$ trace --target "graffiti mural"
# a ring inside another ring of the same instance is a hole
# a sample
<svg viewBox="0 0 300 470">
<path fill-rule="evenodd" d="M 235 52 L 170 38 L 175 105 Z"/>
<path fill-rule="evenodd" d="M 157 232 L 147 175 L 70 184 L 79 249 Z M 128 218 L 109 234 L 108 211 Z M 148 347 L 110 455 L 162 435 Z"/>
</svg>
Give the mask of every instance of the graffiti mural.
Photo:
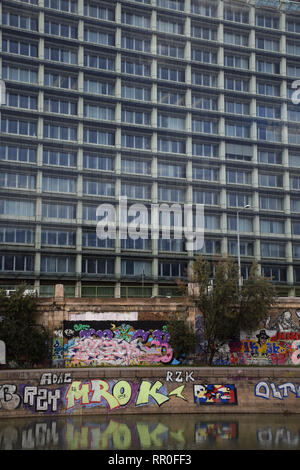
<svg viewBox="0 0 300 470">
<path fill-rule="evenodd" d="M 255 396 L 266 399 L 275 398 L 282 400 L 293 394 L 296 398 L 300 398 L 300 385 L 295 385 L 294 383 L 288 382 L 281 384 L 277 385 L 273 383 L 269 383 L 264 381 L 260 381 L 260 382 L 256 384 L 254 391 Z"/>
<path fill-rule="evenodd" d="M 64 343 L 64 358 L 66 367 L 94 366 L 105 365 L 116 365 L 120 366 L 135 365 L 150 365 L 167 364 L 177 362 L 173 356 L 173 351 L 169 343 L 170 335 L 166 330 L 166 326 L 164 322 L 154 322 L 133 321 L 129 323 L 119 322 L 98 321 L 76 322 L 65 321 L 63 329 Z"/>
<path fill-rule="evenodd" d="M 248 334 L 241 332 L 240 339 L 230 341 L 222 347 L 214 356 L 213 365 L 300 365 L 300 310 L 296 310 L 290 309 L 268 317 L 259 330 Z M 205 341 L 203 335 L 203 324 L 201 315 L 196 317 L 196 333 L 198 338 L 197 355 L 199 362 L 204 361 L 204 351 Z"/>
<path fill-rule="evenodd" d="M 198 404 L 204 404 L 208 405 L 212 404 L 231 405 L 237 405 L 237 395 L 235 386 L 231 384 L 222 385 L 206 384 L 200 384 L 198 385 L 194 385 L 194 402 Z"/>
</svg>

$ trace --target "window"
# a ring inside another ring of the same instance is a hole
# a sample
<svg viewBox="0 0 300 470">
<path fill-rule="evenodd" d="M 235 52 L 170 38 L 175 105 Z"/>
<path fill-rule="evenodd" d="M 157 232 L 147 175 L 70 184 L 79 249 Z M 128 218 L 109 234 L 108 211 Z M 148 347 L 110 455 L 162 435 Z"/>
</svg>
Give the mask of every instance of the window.
<svg viewBox="0 0 300 470">
<path fill-rule="evenodd" d="M 138 27 L 145 28 L 150 28 L 150 16 L 148 16 L 141 14 L 136 14 L 130 11 L 122 11 L 122 23 Z"/>
<path fill-rule="evenodd" d="M 286 50 L 287 54 L 298 56 L 299 56 L 300 52 L 300 43 L 295 41 L 288 41 L 287 39 Z"/>
<path fill-rule="evenodd" d="M 183 240 L 177 239 L 159 239 L 158 242 L 158 249 L 159 251 L 170 252 L 185 252 Z"/>
<path fill-rule="evenodd" d="M 35 201 L 14 200 L 10 199 L 6 199 L 0 198 L 0 215 L 3 215 L 17 217 L 31 217 L 35 215 Z"/>
<path fill-rule="evenodd" d="M 84 178 L 83 181 L 83 194 L 102 196 L 113 196 L 115 191 L 115 187 L 113 183 L 96 180 L 95 180 Z"/>
<path fill-rule="evenodd" d="M 102 30 L 85 29 L 84 32 L 84 40 L 90 43 L 94 43 L 103 45 L 107 45 L 114 46 L 115 44 L 115 33 L 113 32 Z"/>
<path fill-rule="evenodd" d="M 288 106 L 288 120 L 291 121 L 300 122 L 300 113 L 296 106 L 290 107 L 292 106 Z"/>
<path fill-rule="evenodd" d="M 260 172 L 258 176 L 260 186 L 273 187 L 283 187 L 283 175 L 264 173 Z"/>
<path fill-rule="evenodd" d="M 178 130 L 185 130 L 185 117 L 179 117 L 171 115 L 164 114 L 158 113 L 158 127 L 171 129 Z"/>
<path fill-rule="evenodd" d="M 126 84 L 122 84 L 121 92 L 122 96 L 122 98 L 139 100 L 144 101 L 151 101 L 151 89 L 148 87 L 142 87 L 134 84 L 130 85 Z"/>
<path fill-rule="evenodd" d="M 260 103 L 258 103 L 256 108 L 256 112 L 257 116 L 275 119 L 280 119 L 281 115 L 281 110 L 280 106 L 276 105 L 268 105 Z"/>
<path fill-rule="evenodd" d="M 36 179 L 35 175 L 32 175 L 23 173 L 1 172 L 0 173 L 0 187 L 14 188 L 21 189 L 25 189 L 34 190 L 36 186 Z"/>
<path fill-rule="evenodd" d="M 148 161 L 138 160 L 123 158 L 122 157 L 121 168 L 122 173 L 141 174 L 150 175 L 151 173 L 151 163 Z"/>
<path fill-rule="evenodd" d="M 150 150 L 151 148 L 151 137 L 146 136 L 142 135 L 138 135 L 122 133 L 121 142 L 122 140 L 122 147 L 133 148 L 137 149 Z"/>
<path fill-rule="evenodd" d="M 76 192 L 76 179 L 74 178 L 68 178 L 52 176 L 43 176 L 42 183 L 42 187 L 43 191 L 51 192 L 74 193 Z"/>
<path fill-rule="evenodd" d="M 228 5 L 224 5 L 224 19 L 230 21 L 232 21 L 240 23 L 248 23 L 249 21 L 249 12 L 246 10 L 241 9 L 237 7 L 232 7 Z"/>
<path fill-rule="evenodd" d="M 160 201 L 164 201 L 175 202 L 184 203 L 185 201 L 185 190 L 180 188 L 162 186 L 158 186 L 158 200 Z"/>
<path fill-rule="evenodd" d="M 110 106 L 102 106 L 85 103 L 84 106 L 84 116 L 91 119 L 96 120 L 114 120 L 115 112 L 114 113 L 114 108 Z"/>
<path fill-rule="evenodd" d="M 42 217 L 45 218 L 68 219 L 75 219 L 76 217 L 76 206 L 73 204 L 65 204 L 49 202 L 43 202 L 42 205 Z"/>
<path fill-rule="evenodd" d="M 151 121 L 151 116 L 150 112 L 144 111 L 137 111 L 130 109 L 122 108 L 121 118 L 123 123 L 124 122 L 133 124 L 146 125 L 150 125 Z"/>
<path fill-rule="evenodd" d="M 150 199 L 151 197 L 151 188 L 149 185 L 145 185 L 128 183 L 122 183 L 121 186 L 121 196 L 127 196 L 128 198 L 137 199 Z"/>
<path fill-rule="evenodd" d="M 115 17 L 113 8 L 104 7 L 93 2 L 85 2 L 84 7 L 84 15 L 89 17 L 106 20 L 110 21 L 114 21 Z"/>
<path fill-rule="evenodd" d="M 186 173 L 185 174 L 185 169 L 184 165 L 175 164 L 163 162 L 158 162 L 158 176 L 161 177 L 180 178 L 184 178 Z"/>
<path fill-rule="evenodd" d="M 35 148 L 24 146 L 5 145 L 0 145 L 0 160 L 16 161 L 24 163 L 35 163 L 37 158 L 37 152 Z"/>
<path fill-rule="evenodd" d="M 262 150 L 258 150 L 258 159 L 260 163 L 275 164 L 282 164 L 282 156 L 281 152 L 275 151 Z"/>
<path fill-rule="evenodd" d="M 115 136 L 114 132 L 104 131 L 99 131 L 95 129 L 84 128 L 84 142 L 93 144 L 114 146 L 115 142 Z"/>
<path fill-rule="evenodd" d="M 299 145 L 300 143 L 300 137 L 299 132 L 297 128 L 294 128 L 288 127 L 288 143 L 293 144 Z"/>
<path fill-rule="evenodd" d="M 31 16 L 21 13 L 23 14 L 18 14 L 17 12 L 13 11 L 3 11 L 2 16 L 2 21 L 3 25 L 8 25 L 14 27 L 31 31 L 37 31 L 38 29 L 38 22 L 36 17 Z"/>
<path fill-rule="evenodd" d="M 204 217 L 205 227 L 203 228 L 210 230 L 219 230 L 220 228 L 220 217 L 219 215 L 205 214 Z"/>
<path fill-rule="evenodd" d="M 248 41 L 249 39 L 247 34 L 244 34 L 231 31 L 224 31 L 224 43 L 240 46 L 248 46 Z"/>
<path fill-rule="evenodd" d="M 279 17 L 272 16 L 269 11 L 265 13 L 256 13 L 256 19 L 255 23 L 257 27 L 258 26 L 265 28 L 279 29 Z"/>
<path fill-rule="evenodd" d="M 54 9 L 70 13 L 77 13 L 77 0 L 45 0 L 45 7 Z"/>
<path fill-rule="evenodd" d="M 35 237 L 35 233 L 33 229 L 29 228 L 9 227 L 0 227 L 0 242 L 3 243 L 20 243 L 33 244 L 34 242 Z"/>
<path fill-rule="evenodd" d="M 253 244 L 254 243 L 242 240 L 241 242 L 240 240 L 240 255 L 243 256 L 253 256 L 254 249 Z M 228 240 L 228 250 L 229 254 L 236 256 L 237 256 L 238 252 L 237 241 L 235 240 Z"/>
<path fill-rule="evenodd" d="M 272 196 L 260 195 L 259 199 L 260 205 L 260 209 L 276 211 L 282 211 L 284 208 L 283 202 L 283 197 L 276 196 Z"/>
<path fill-rule="evenodd" d="M 183 23 L 181 22 L 177 22 L 158 18 L 157 21 L 157 31 L 174 34 L 183 34 Z"/>
<path fill-rule="evenodd" d="M 242 232 L 253 232 L 253 221 L 250 217 L 239 216 L 239 231 Z M 228 230 L 235 231 L 237 231 L 238 227 L 237 226 L 237 216 L 227 216 L 227 224 Z"/>
<path fill-rule="evenodd" d="M 216 134 L 218 130 L 218 125 L 217 121 L 213 120 L 203 119 L 202 120 L 198 119 L 192 119 L 192 131 L 195 132 L 210 134 Z"/>
<path fill-rule="evenodd" d="M 221 242 L 220 240 L 208 239 L 206 238 L 204 241 L 203 247 L 199 251 L 204 254 L 220 254 L 221 252 Z"/>
<path fill-rule="evenodd" d="M 171 44 L 169 43 L 159 41 L 157 44 L 157 54 L 171 57 L 180 58 L 184 58 L 184 46 L 175 45 L 173 42 Z"/>
<path fill-rule="evenodd" d="M 292 198 L 290 200 L 291 211 L 294 212 L 300 212 L 300 199 Z"/>
<path fill-rule="evenodd" d="M 157 0 L 157 6 L 171 9 L 183 11 L 184 9 L 184 1 L 182 0 Z"/>
<path fill-rule="evenodd" d="M 277 243 L 263 242 L 262 240 L 261 245 L 261 256 L 264 257 L 278 258 L 279 257 L 285 257 L 285 245 L 283 244 Z"/>
<path fill-rule="evenodd" d="M 217 75 L 213 74 L 214 73 L 201 72 L 193 71 L 192 69 L 192 83 L 193 85 L 197 85 L 209 87 L 216 87 L 217 85 Z"/>
<path fill-rule="evenodd" d="M 285 268 L 280 267 L 266 266 L 262 265 L 261 270 L 262 268 L 262 275 L 265 277 L 270 278 L 271 281 L 280 282 L 286 282 L 287 278 L 287 269 Z"/>
<path fill-rule="evenodd" d="M 280 72 L 280 66 L 279 62 L 270 61 L 257 58 L 256 61 L 256 71 L 259 72 L 271 74 L 279 74 Z"/>
<path fill-rule="evenodd" d="M 45 97 L 44 100 L 44 111 L 47 112 L 62 114 L 73 115 L 77 115 L 77 102 L 69 101 L 67 100 L 57 99 Z"/>
<path fill-rule="evenodd" d="M 166 137 L 158 137 L 157 142 L 158 140 L 158 151 L 162 152 L 177 153 L 184 153 L 186 152 L 185 141 L 177 139 L 169 139 Z"/>
<path fill-rule="evenodd" d="M 217 29 L 215 28 L 200 26 L 192 24 L 191 29 L 191 37 L 204 39 L 211 40 L 217 40 Z"/>
<path fill-rule="evenodd" d="M 49 34 L 67 38 L 76 39 L 77 37 L 77 26 L 72 24 L 64 23 L 59 23 L 53 20 L 47 20 L 46 18 L 44 29 L 46 34 Z"/>
<path fill-rule="evenodd" d="M 44 52 L 45 60 L 49 60 L 59 62 L 76 65 L 77 63 L 77 52 L 69 49 L 54 47 L 56 46 L 49 46 L 45 45 Z"/>
<path fill-rule="evenodd" d="M 108 56 L 96 55 L 95 53 L 87 52 L 85 50 L 84 57 L 84 66 L 87 67 L 106 70 L 114 70 L 115 68 L 115 59 L 112 57 Z"/>
<path fill-rule="evenodd" d="M 50 139 L 65 140 L 76 141 L 77 139 L 77 128 L 58 125 L 52 124 L 44 124 L 43 130 L 43 134 L 44 138 Z"/>
<path fill-rule="evenodd" d="M 225 102 L 225 112 L 235 115 L 235 114 L 248 115 L 250 114 L 250 104 L 247 102 L 226 99 Z"/>
<path fill-rule="evenodd" d="M 76 235 L 74 231 L 55 230 L 47 229 L 42 229 L 41 234 L 41 241 L 42 245 L 48 245 L 67 246 L 71 246 L 75 245 L 75 235 Z"/>
<path fill-rule="evenodd" d="M 213 157 L 217 157 L 218 155 L 218 148 L 217 144 L 211 144 L 199 143 L 193 140 L 192 145 L 192 153 L 194 156 Z"/>
<path fill-rule="evenodd" d="M 3 118 L 1 122 L 1 131 L 5 133 L 12 134 L 18 134 L 20 135 L 36 137 L 37 135 L 37 122 L 27 121 L 16 120 L 16 119 Z"/>
<path fill-rule="evenodd" d="M 246 56 L 239 55 L 235 55 L 228 53 L 225 52 L 224 57 L 224 65 L 228 67 L 238 68 L 243 69 L 249 69 L 249 58 Z"/>
<path fill-rule="evenodd" d="M 231 137 L 237 137 L 248 138 L 250 137 L 251 129 L 251 124 L 247 122 L 245 123 L 236 123 L 228 121 L 225 121 L 225 135 Z"/>
<path fill-rule="evenodd" d="M 296 190 L 300 189 L 300 177 L 296 176 L 290 175 L 290 188 L 292 189 L 296 189 Z"/>
<path fill-rule="evenodd" d="M 294 221 L 292 223 L 292 234 L 295 235 L 300 235 L 300 222 Z"/>
<path fill-rule="evenodd" d="M 29 68 L 20 67 L 14 66 L 7 64 L 4 63 L 2 67 L 2 73 L 3 79 L 8 80 L 26 83 L 35 84 L 37 83 L 37 78 L 38 76 L 37 71 Z"/>
<path fill-rule="evenodd" d="M 195 204 L 214 205 L 218 205 L 219 203 L 219 192 L 217 191 L 202 190 L 194 189 L 193 192 L 193 201 Z"/>
<path fill-rule="evenodd" d="M 21 94 L 15 93 L 8 91 L 6 94 L 6 102 L 8 106 L 13 107 L 26 109 L 37 110 L 37 98 L 36 96 Z"/>
<path fill-rule="evenodd" d="M 216 17 L 217 13 L 217 6 L 216 2 L 197 0 L 192 0 L 191 5 L 191 12 L 197 14 L 202 15 L 200 16 Z"/>
<path fill-rule="evenodd" d="M 72 89 L 77 90 L 77 77 L 70 75 L 65 75 L 60 73 L 56 73 L 50 72 L 45 71 L 44 78 L 44 84 L 45 86 L 54 87 L 65 89 Z"/>
<path fill-rule="evenodd" d="M 281 127 L 278 125 L 269 125 L 261 123 L 257 123 L 257 138 L 261 140 L 276 142 L 280 142 L 281 140 Z"/>
<path fill-rule="evenodd" d="M 145 39 L 128 35 L 122 35 L 121 46 L 122 48 L 129 49 L 142 52 L 150 52 L 150 39 Z"/>
<path fill-rule="evenodd" d="M 158 66 L 157 73 L 157 77 L 160 79 L 174 81 L 180 82 L 184 82 L 185 80 L 185 71 L 181 69 L 178 69 L 170 67 L 165 67 L 159 64 Z"/>
<path fill-rule="evenodd" d="M 267 50 L 274 52 L 279 52 L 280 48 L 280 43 L 279 39 L 272 39 L 258 36 L 257 38 L 256 36 L 256 48 L 260 49 Z"/>
<path fill-rule="evenodd" d="M 289 166 L 294 167 L 300 167 L 300 155 L 294 154 L 289 154 Z"/>
<path fill-rule="evenodd" d="M 260 222 L 260 229 L 261 233 L 284 234 L 285 232 L 284 221 L 275 220 L 261 219 Z"/>
<path fill-rule="evenodd" d="M 91 93 L 102 95 L 113 95 L 114 93 L 114 86 L 113 82 L 109 81 L 105 82 L 106 81 L 98 81 L 89 79 L 85 79 L 84 82 L 84 91 Z"/>
<path fill-rule="evenodd" d="M 248 92 L 249 90 L 249 81 L 248 79 L 240 78 L 236 78 L 228 76 L 225 76 L 225 89 L 236 91 Z"/>
<path fill-rule="evenodd" d="M 114 240 L 110 238 L 103 239 L 103 240 L 97 237 L 97 235 L 95 231 L 83 231 L 82 234 L 82 246 L 85 247 L 94 248 L 92 247 L 99 248 L 114 248 L 115 244 L 114 245 Z"/>
<path fill-rule="evenodd" d="M 280 85 L 278 84 L 273 84 L 259 81 L 258 79 L 257 81 L 257 94 L 259 94 L 269 96 L 280 96 Z"/>
<path fill-rule="evenodd" d="M 293 257 L 299 259 L 300 257 L 300 245 L 298 244 L 293 244 Z"/>
<path fill-rule="evenodd" d="M 160 262 L 158 268 L 158 275 L 161 277 L 186 277 L 187 275 L 187 263 L 185 262 Z"/>
<path fill-rule="evenodd" d="M 83 156 L 83 168 L 88 169 L 108 171 L 113 171 L 114 167 L 114 161 L 112 157 L 99 155 L 90 154 L 84 153 Z"/>
<path fill-rule="evenodd" d="M 152 276 L 152 262 L 150 261 L 143 261 L 127 260 L 123 259 L 121 262 L 121 273 L 122 275 L 131 276 L 139 276 L 139 277 L 143 275 L 146 276 Z"/>
<path fill-rule="evenodd" d="M 135 61 L 128 58 L 129 59 L 122 59 L 121 64 L 121 72 L 123 73 L 136 75 L 141 76 L 148 76 L 148 78 L 151 74 L 151 69 L 150 64 L 139 62 L 141 61 Z"/>
<path fill-rule="evenodd" d="M 192 94 L 192 105 L 193 107 L 198 109 L 213 110 L 217 110 L 217 104 L 218 100 L 216 96 L 198 95 Z"/>
<path fill-rule="evenodd" d="M 227 207 L 244 207 L 247 205 L 251 205 L 251 199 L 252 199 L 250 194 L 244 193 L 229 192 L 228 194 L 227 192 Z"/>
<path fill-rule="evenodd" d="M 218 181 L 219 179 L 219 172 L 218 168 L 212 167 L 203 167 L 193 166 L 192 173 L 193 179 L 207 181 Z"/>
<path fill-rule="evenodd" d="M 196 49 L 192 48 L 192 55 L 191 53 L 192 60 L 204 63 L 209 63 L 216 64 L 217 62 L 217 52 L 213 50 L 200 49 Z"/>
<path fill-rule="evenodd" d="M 253 154 L 253 150 L 251 145 L 235 144 L 230 143 L 226 143 L 225 145 L 226 153 L 226 159 L 242 160 L 247 161 L 251 161 L 252 159 Z"/>
<path fill-rule="evenodd" d="M 75 167 L 76 165 L 76 154 L 72 152 L 67 152 L 52 150 L 46 150 L 46 148 L 43 152 L 43 164 L 48 165 L 60 166 L 71 167 Z"/>
<path fill-rule="evenodd" d="M 12 255 L 6 254 L 1 256 L 0 257 L 0 271 L 17 271 L 26 272 L 33 271 L 34 267 L 34 256 L 30 255 L 22 255 L 20 254 L 16 255 Z"/>
<path fill-rule="evenodd" d="M 3 38 L 2 41 L 2 51 L 4 52 L 8 52 L 14 54 L 22 55 L 32 57 L 38 57 L 38 48 L 37 44 L 28 42 L 18 41 L 14 39 L 7 38 Z"/>
<path fill-rule="evenodd" d="M 241 184 L 251 184 L 251 172 L 249 171 L 238 170 L 232 169 L 227 169 L 226 172 L 226 182 L 228 183 Z"/>
<path fill-rule="evenodd" d="M 40 268 L 41 272 L 52 273 L 75 273 L 75 257 L 67 256 L 45 256 L 41 255 L 41 263 Z"/>
<path fill-rule="evenodd" d="M 296 21 L 298 20 L 287 19 L 286 22 L 286 31 L 298 33 L 300 33 L 300 22 Z"/>
</svg>

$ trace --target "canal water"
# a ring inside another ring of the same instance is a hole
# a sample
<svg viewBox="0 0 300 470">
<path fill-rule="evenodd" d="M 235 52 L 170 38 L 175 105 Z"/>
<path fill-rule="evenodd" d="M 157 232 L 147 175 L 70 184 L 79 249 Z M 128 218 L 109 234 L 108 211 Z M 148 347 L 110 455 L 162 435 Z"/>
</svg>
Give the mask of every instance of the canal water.
<svg viewBox="0 0 300 470">
<path fill-rule="evenodd" d="M 173 414 L 169 415 L 85 416 L 52 418 L 32 418 L 0 419 L 0 450 L 75 450 L 138 451 L 175 451 L 216 450 L 300 450 L 300 415 L 264 414 L 239 415 L 235 414 L 202 414 L 191 415 Z"/>
</svg>

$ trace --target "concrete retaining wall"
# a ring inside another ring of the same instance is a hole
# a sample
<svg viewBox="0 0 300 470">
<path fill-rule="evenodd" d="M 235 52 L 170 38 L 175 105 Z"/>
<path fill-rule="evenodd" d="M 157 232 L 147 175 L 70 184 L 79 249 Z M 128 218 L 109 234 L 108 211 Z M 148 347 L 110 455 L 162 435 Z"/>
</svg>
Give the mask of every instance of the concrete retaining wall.
<svg viewBox="0 0 300 470">
<path fill-rule="evenodd" d="M 300 413 L 300 370 L 296 368 L 251 368 L 224 367 L 216 368 L 153 367 L 145 368 L 95 368 L 34 370 L 0 370 L 0 418 L 42 416 L 93 415 L 97 414 L 110 415 L 116 414 L 199 413 L 203 414 L 222 413 Z"/>
</svg>

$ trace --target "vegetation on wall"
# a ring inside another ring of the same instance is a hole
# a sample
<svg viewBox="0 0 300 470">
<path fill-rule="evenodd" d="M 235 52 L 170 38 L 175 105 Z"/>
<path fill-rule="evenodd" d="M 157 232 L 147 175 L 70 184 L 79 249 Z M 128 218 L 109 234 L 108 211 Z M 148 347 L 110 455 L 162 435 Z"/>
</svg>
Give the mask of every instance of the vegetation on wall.
<svg viewBox="0 0 300 470">
<path fill-rule="evenodd" d="M 21 286 L 14 291 L 10 291 L 10 295 L 6 295 L 6 290 L 0 289 L 0 339 L 6 343 L 6 349 L 7 363 L 15 366 L 24 367 L 30 367 L 43 364 L 49 357 L 49 336 L 47 330 L 41 325 L 37 324 L 37 296 L 32 293 L 25 293 L 25 287 Z"/>
</svg>

